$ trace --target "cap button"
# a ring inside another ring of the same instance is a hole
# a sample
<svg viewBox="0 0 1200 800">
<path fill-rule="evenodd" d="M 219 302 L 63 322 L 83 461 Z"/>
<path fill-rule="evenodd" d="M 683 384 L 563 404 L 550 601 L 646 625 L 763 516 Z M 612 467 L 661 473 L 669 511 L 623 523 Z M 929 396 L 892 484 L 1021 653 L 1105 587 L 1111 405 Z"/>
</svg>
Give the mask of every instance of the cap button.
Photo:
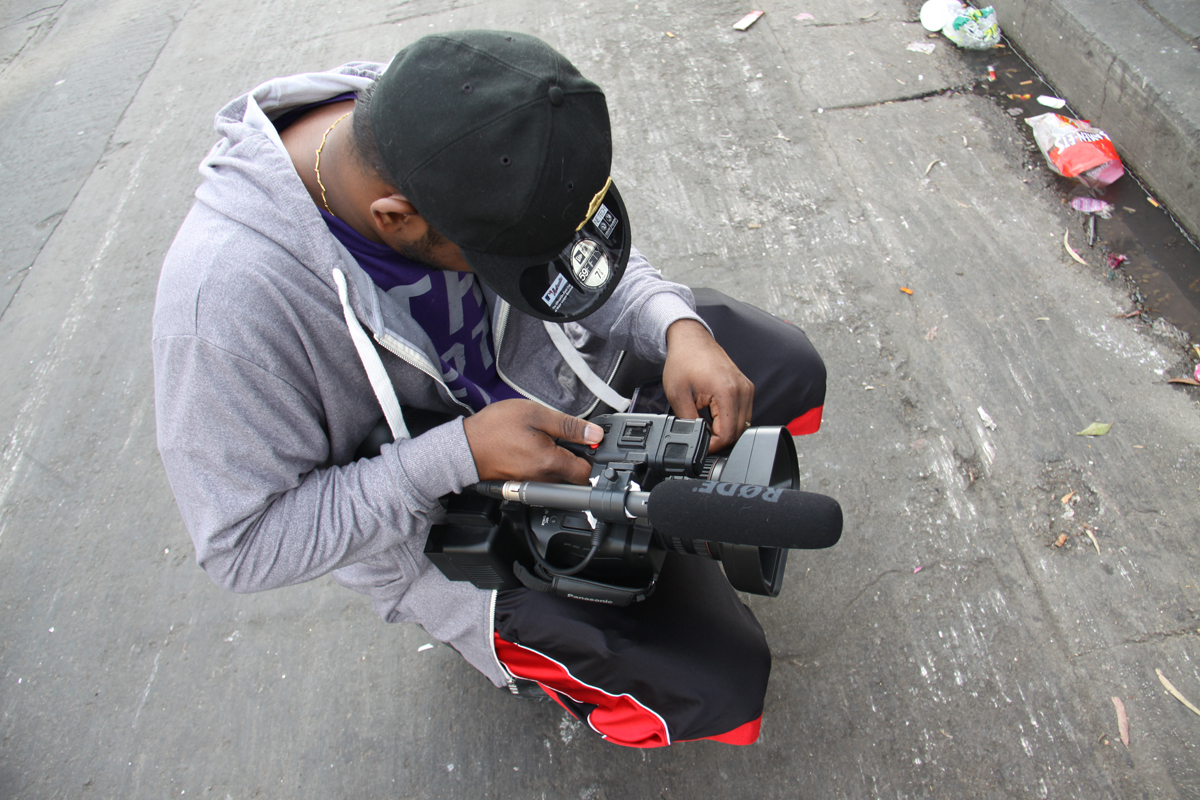
<svg viewBox="0 0 1200 800">
<path fill-rule="evenodd" d="M 554 85 L 549 88 L 548 93 L 549 100 L 552 105 L 557 107 L 562 105 L 564 101 L 564 92 L 559 86 Z"/>
</svg>

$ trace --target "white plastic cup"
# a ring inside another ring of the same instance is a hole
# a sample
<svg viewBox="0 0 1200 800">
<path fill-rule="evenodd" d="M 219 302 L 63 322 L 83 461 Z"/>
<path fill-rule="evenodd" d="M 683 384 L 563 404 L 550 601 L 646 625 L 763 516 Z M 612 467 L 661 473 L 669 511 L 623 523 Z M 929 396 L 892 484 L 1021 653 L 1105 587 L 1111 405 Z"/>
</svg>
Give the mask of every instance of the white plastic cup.
<svg viewBox="0 0 1200 800">
<path fill-rule="evenodd" d="M 965 10 L 965 5 L 957 0 L 927 0 L 922 7 L 920 13 L 920 22 L 927 30 L 933 32 L 940 31 L 954 20 L 959 14 Z"/>
</svg>

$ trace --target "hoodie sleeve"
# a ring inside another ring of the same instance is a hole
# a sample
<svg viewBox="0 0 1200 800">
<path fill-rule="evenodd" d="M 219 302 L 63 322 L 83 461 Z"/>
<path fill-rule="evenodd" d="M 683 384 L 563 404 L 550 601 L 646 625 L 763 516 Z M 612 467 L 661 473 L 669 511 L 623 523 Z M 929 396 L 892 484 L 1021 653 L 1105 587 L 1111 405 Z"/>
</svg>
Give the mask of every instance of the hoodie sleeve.
<svg viewBox="0 0 1200 800">
<path fill-rule="evenodd" d="M 155 338 L 154 357 L 159 447 L 172 488 L 197 552 L 197 561 L 217 584 L 235 592 L 252 592 L 303 582 L 348 564 L 368 560 L 413 537 L 424 538 L 440 509 L 437 498 L 478 481 L 461 420 L 452 421 L 414 439 L 385 446 L 378 457 L 332 467 L 321 414 L 300 391 L 262 367 L 192 334 Z"/>
<path fill-rule="evenodd" d="M 621 349 L 630 351 L 649 361 L 662 363 L 666 356 L 666 331 L 671 324 L 681 319 L 692 319 L 705 324 L 695 311 L 695 303 L 691 290 L 686 286 L 665 280 L 637 249 L 633 247 L 626 272 L 612 297 L 597 311 L 577 323 L 593 334 L 609 340 Z"/>
</svg>

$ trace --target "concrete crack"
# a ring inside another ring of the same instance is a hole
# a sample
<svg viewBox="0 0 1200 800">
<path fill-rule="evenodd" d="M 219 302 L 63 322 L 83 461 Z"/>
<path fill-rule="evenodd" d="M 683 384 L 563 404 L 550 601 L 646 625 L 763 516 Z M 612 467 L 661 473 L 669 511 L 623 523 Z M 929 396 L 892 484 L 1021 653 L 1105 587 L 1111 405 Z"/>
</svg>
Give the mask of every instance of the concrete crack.
<svg viewBox="0 0 1200 800">
<path fill-rule="evenodd" d="M 895 103 L 906 102 L 917 100 L 922 100 L 942 95 L 948 92 L 967 92 L 971 87 L 944 87 L 923 92 L 866 103 L 822 107 L 824 112 L 843 110 L 853 110 L 878 107 Z"/>
<path fill-rule="evenodd" d="M 1192 628 L 1184 628 L 1170 631 L 1155 631 L 1146 633 L 1139 636 L 1128 638 L 1114 644 L 1082 651 L 1072 656 L 1068 656 L 1069 660 L 1091 657 L 1097 654 L 1105 653 L 1117 648 L 1132 645 L 1138 645 L 1166 641 L 1179 638 L 1200 636 L 1200 629 Z"/>
<path fill-rule="evenodd" d="M 1183 41 L 1188 46 L 1200 50 L 1200 37 L 1193 37 L 1189 35 L 1157 11 L 1153 7 L 1148 0 L 1137 0 L 1138 5 L 1144 10 L 1152 16 L 1160 23 Z"/>
</svg>

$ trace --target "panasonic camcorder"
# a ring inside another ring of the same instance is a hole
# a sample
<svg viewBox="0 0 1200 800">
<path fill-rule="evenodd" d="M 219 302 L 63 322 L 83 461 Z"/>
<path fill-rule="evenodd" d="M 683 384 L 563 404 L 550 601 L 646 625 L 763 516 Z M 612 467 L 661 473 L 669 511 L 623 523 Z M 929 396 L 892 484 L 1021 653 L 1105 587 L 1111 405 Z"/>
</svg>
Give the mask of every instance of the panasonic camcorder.
<svg viewBox="0 0 1200 800">
<path fill-rule="evenodd" d="M 613 413 L 591 419 L 606 432 L 601 444 L 592 447 L 563 442 L 564 447 L 592 462 L 590 486 L 528 482 L 483 481 L 465 493 L 445 496 L 446 522 L 432 527 L 424 552 L 446 577 L 485 589 L 531 588 L 577 599 L 623 606 L 647 598 L 654 590 L 667 551 L 721 560 L 727 579 L 736 590 L 774 597 L 780 592 L 789 547 L 811 549 L 831 546 L 841 537 L 842 510 L 831 497 L 798 491 L 799 473 L 795 445 L 786 428 L 762 427 L 747 429 L 727 456 L 709 456 L 710 429 L 703 419 L 688 420 L 661 414 Z"/>
</svg>

